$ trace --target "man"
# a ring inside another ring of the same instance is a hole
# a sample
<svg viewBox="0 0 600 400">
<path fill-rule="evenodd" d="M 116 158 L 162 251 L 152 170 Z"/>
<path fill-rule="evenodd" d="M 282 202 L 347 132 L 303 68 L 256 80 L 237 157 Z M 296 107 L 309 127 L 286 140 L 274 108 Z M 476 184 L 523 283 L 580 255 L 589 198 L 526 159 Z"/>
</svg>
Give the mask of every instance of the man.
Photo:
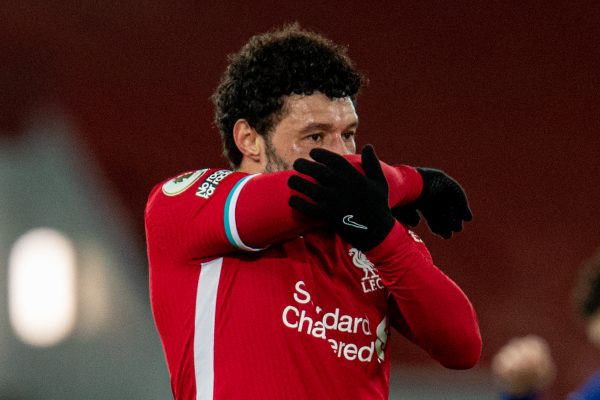
<svg viewBox="0 0 600 400">
<path fill-rule="evenodd" d="M 499 350 L 492 360 L 492 371 L 502 390 L 501 396 L 502 400 L 537 400 L 544 391 L 553 381 L 557 373 L 557 369 L 551 355 L 550 347 L 544 339 L 535 335 L 529 335 L 522 338 L 513 338 Z M 583 263 L 578 276 L 577 283 L 572 291 L 577 315 L 585 324 L 586 333 L 589 341 L 596 346 L 600 346 L 600 251 Z M 569 400 L 600 400 L 600 370 L 590 377 L 586 383 L 568 396 Z"/>
<path fill-rule="evenodd" d="M 540 392 L 547 388 L 555 378 L 556 372 L 556 367 L 551 355 L 549 345 L 542 337 L 535 335 L 528 335 L 523 337 L 515 337 L 502 347 L 492 360 L 492 372 L 497 383 L 502 389 L 500 397 L 504 400 L 537 400 Z"/>
<path fill-rule="evenodd" d="M 440 171 L 403 166 L 393 167 L 380 162 L 369 145 L 357 156 L 355 138 L 358 122 L 354 101 L 363 81 L 340 46 L 295 25 L 253 37 L 231 61 L 214 96 L 216 119 L 233 171 L 207 168 L 189 172 L 156 186 L 145 209 L 152 308 L 168 364 L 175 399 L 387 399 L 389 387 L 389 330 L 390 324 L 448 368 L 470 368 L 479 360 L 481 341 L 474 310 L 463 292 L 434 265 L 422 241 L 393 218 L 390 204 L 404 221 L 418 223 L 417 208 L 434 231 L 447 238 L 471 218 L 461 187 Z"/>
</svg>

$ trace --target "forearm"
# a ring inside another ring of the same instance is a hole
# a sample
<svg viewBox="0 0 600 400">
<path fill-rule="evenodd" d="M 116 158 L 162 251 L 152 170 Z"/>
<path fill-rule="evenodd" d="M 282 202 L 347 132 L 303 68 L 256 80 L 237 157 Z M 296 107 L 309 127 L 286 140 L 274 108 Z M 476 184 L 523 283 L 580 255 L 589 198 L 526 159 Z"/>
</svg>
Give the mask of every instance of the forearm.
<svg viewBox="0 0 600 400">
<path fill-rule="evenodd" d="M 146 225 L 151 243 L 157 240 L 164 245 L 168 244 L 173 250 L 173 256 L 194 260 L 228 253 L 240 250 L 253 251 L 300 235 L 307 231 L 322 226 L 324 222 L 306 217 L 288 205 L 292 192 L 288 185 L 288 179 L 297 171 L 287 171 L 254 175 L 215 169 L 206 169 L 180 175 L 155 187 L 150 195 L 146 211 Z M 396 167 L 384 166 L 386 178 L 390 183 L 390 203 L 394 205 L 415 198 L 422 189 L 422 182 L 416 170 L 406 166 Z M 361 169 L 360 158 L 349 156 L 355 168 Z M 171 188 L 179 190 L 175 193 Z"/>
<path fill-rule="evenodd" d="M 255 175 L 241 188 L 233 189 L 239 191 L 235 208 L 236 228 L 241 241 L 251 248 L 259 248 L 297 236 L 307 231 L 323 225 L 323 223 L 314 219 L 304 217 L 301 213 L 291 208 L 287 203 L 293 191 L 287 185 L 288 178 L 298 172 L 293 171 Z M 414 168 L 405 165 L 393 166 L 381 163 L 389 188 L 389 202 L 391 207 L 409 203 L 418 197 L 422 189 L 422 178 Z M 362 171 L 359 155 L 351 155 L 346 157 L 356 169 Z"/>
<path fill-rule="evenodd" d="M 481 352 L 481 339 L 474 309 L 466 296 L 458 286 L 432 263 L 431 259 L 418 248 L 423 245 L 416 242 L 400 224 L 396 223 L 389 235 L 379 246 L 367 252 L 367 256 L 376 266 L 383 283 L 391 293 L 406 325 L 406 335 L 445 367 L 460 369 L 473 367 L 477 362 Z"/>
<path fill-rule="evenodd" d="M 410 166 L 401 164 L 392 166 L 384 162 L 380 162 L 388 184 L 389 190 L 389 202 L 390 208 L 398 207 L 415 201 L 421 193 L 423 188 L 423 181 L 421 176 L 415 168 Z M 360 156 L 356 154 L 354 155 L 346 156 L 346 158 L 352 165 L 363 173 Z"/>
<path fill-rule="evenodd" d="M 281 172 L 255 175 L 239 190 L 239 196 L 236 204 L 230 204 L 229 209 L 234 208 L 237 230 L 242 241 L 253 248 L 260 248 L 298 236 L 309 230 L 322 226 L 323 222 L 306 217 L 289 206 L 288 202 L 292 192 L 287 183 L 289 177 L 298 173 L 294 171 L 285 171 Z"/>
</svg>

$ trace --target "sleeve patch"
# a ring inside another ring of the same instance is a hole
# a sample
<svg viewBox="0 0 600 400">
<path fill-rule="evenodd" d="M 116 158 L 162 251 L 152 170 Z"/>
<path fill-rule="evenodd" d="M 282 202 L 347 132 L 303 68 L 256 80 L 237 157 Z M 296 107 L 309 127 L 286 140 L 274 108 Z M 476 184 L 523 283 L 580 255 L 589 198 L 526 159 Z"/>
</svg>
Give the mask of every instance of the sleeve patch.
<svg viewBox="0 0 600 400">
<path fill-rule="evenodd" d="M 198 188 L 196 192 L 196 196 L 207 199 L 213 194 L 218 185 L 222 180 L 233 172 L 229 170 L 218 170 L 209 175 L 202 183 Z"/>
<path fill-rule="evenodd" d="M 208 169 L 202 169 L 200 170 L 187 172 L 180 175 L 174 178 L 163 184 L 162 191 L 165 195 L 170 196 L 174 196 L 182 193 L 196 182 L 201 177 L 203 176 Z"/>
</svg>

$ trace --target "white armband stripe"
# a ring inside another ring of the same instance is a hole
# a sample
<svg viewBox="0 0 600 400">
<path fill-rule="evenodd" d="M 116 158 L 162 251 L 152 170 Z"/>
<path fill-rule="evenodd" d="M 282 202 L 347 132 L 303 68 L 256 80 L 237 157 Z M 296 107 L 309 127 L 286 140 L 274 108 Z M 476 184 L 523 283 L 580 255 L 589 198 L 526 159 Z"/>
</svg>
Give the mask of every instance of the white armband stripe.
<svg viewBox="0 0 600 400">
<path fill-rule="evenodd" d="M 242 189 L 248 181 L 259 174 L 252 175 L 246 176 L 236 183 L 229 194 L 225 204 L 224 217 L 224 224 L 226 235 L 230 243 L 235 247 L 241 250 L 250 251 L 259 251 L 264 249 L 262 248 L 253 248 L 244 244 L 239 235 L 237 228 L 235 213 L 238 198 Z"/>
</svg>

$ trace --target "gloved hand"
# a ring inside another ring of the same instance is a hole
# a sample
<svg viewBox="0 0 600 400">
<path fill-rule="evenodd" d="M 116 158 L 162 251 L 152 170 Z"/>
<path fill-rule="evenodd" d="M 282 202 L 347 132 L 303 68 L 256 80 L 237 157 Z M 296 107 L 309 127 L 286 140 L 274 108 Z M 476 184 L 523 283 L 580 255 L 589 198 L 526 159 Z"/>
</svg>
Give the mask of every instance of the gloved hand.
<svg viewBox="0 0 600 400">
<path fill-rule="evenodd" d="M 297 175 L 291 176 L 288 182 L 289 187 L 306 196 L 310 201 L 300 196 L 292 195 L 289 201 L 290 206 L 309 216 L 328 221 L 343 239 L 359 250 L 364 251 L 370 250 L 382 242 L 396 223 L 388 205 L 388 185 L 380 164 L 372 146 L 368 145 L 362 149 L 361 158 L 364 176 L 357 170 L 341 155 L 322 149 L 311 149 L 310 156 L 315 162 L 300 158 L 294 162 L 293 166 L 296 171 L 314 178 L 316 183 L 311 182 Z"/>
<path fill-rule="evenodd" d="M 415 202 L 392 210 L 394 217 L 404 224 L 415 226 L 419 223 L 420 217 L 417 210 L 424 216 L 431 231 L 447 239 L 451 238 L 453 232 L 461 232 L 463 221 L 470 221 L 472 216 L 464 190 L 455 180 L 440 170 L 428 168 L 416 168 L 423 178 L 423 189 L 421 194 Z"/>
</svg>

